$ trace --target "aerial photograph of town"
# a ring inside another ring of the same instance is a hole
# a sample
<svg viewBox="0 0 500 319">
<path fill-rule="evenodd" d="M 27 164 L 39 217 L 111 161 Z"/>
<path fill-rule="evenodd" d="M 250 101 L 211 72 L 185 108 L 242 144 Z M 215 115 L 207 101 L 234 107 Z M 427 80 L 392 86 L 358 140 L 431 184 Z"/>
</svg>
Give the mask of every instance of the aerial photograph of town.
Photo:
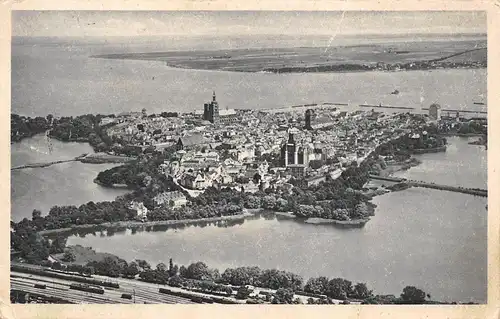
<svg viewBox="0 0 500 319">
<path fill-rule="evenodd" d="M 315 11 L 13 11 L 11 47 L 11 127 L 10 302 L 18 304 L 176 304 L 435 305 L 487 304 L 487 163 L 488 141 L 487 100 L 487 38 L 486 13 L 481 11 Z"/>
</svg>

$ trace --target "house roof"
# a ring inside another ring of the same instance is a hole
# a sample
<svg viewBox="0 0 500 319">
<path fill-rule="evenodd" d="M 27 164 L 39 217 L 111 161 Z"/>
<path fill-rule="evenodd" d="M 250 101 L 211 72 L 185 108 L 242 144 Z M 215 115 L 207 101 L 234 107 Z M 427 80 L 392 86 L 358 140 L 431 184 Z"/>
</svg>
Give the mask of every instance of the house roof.
<svg viewBox="0 0 500 319">
<path fill-rule="evenodd" d="M 181 137 L 179 139 L 183 146 L 189 146 L 202 144 L 206 143 L 206 141 L 204 137 L 200 134 L 193 134 L 193 135 Z"/>
<path fill-rule="evenodd" d="M 170 200 L 181 199 L 185 198 L 184 194 L 178 191 L 174 191 L 172 192 L 166 192 L 159 194 L 156 196 L 155 196 L 154 200 Z"/>
</svg>

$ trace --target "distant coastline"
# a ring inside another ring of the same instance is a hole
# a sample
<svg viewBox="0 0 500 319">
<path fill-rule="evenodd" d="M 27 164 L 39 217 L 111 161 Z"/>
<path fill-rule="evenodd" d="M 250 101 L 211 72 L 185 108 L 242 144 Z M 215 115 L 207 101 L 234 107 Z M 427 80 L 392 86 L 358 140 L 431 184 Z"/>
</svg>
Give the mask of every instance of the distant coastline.
<svg viewBox="0 0 500 319">
<path fill-rule="evenodd" d="M 336 72 L 340 73 L 378 71 L 401 71 L 469 68 L 487 68 L 487 57 L 486 40 L 477 39 L 475 40 L 456 40 L 424 42 L 425 45 L 416 41 L 411 41 L 402 46 L 399 42 L 389 43 L 375 43 L 363 45 L 338 45 L 331 47 L 258 48 L 213 50 L 139 52 L 92 55 L 89 58 L 145 60 L 163 62 L 169 67 L 196 70 L 283 74 L 281 73 L 295 73 Z M 352 52 L 352 48 L 357 48 L 356 52 Z"/>
</svg>

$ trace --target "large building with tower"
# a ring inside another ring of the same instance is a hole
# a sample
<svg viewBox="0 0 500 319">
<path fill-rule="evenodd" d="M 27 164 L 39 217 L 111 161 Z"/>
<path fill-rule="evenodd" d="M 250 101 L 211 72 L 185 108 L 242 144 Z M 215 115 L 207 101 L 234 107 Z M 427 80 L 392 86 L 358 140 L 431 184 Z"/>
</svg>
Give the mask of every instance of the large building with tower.
<svg viewBox="0 0 500 319">
<path fill-rule="evenodd" d="M 231 109 L 220 110 L 219 104 L 216 99 L 216 95 L 214 91 L 213 94 L 212 101 L 204 104 L 204 108 L 203 119 L 210 122 L 214 124 L 228 125 L 240 121 L 240 118 L 235 110 Z"/>
<path fill-rule="evenodd" d="M 311 109 L 307 109 L 305 112 L 305 123 L 304 128 L 307 130 L 315 130 L 333 126 L 334 124 L 335 126 L 335 120 L 333 119 L 329 116 L 325 114 L 321 114 L 318 116 L 315 111 Z M 333 109 L 334 112 L 337 109 Z"/>
<path fill-rule="evenodd" d="M 304 176 L 306 170 L 309 165 L 310 146 L 306 144 L 298 143 L 295 139 L 294 133 L 290 131 L 289 132 L 288 138 L 281 148 L 281 161 L 284 167 L 294 176 L 299 177 Z"/>
<path fill-rule="evenodd" d="M 216 100 L 216 95 L 214 90 L 213 94 L 212 101 L 209 102 L 204 104 L 204 110 L 203 119 L 208 121 L 212 123 L 218 124 L 219 122 L 220 117 L 219 112 L 219 105 L 217 101 Z"/>
</svg>

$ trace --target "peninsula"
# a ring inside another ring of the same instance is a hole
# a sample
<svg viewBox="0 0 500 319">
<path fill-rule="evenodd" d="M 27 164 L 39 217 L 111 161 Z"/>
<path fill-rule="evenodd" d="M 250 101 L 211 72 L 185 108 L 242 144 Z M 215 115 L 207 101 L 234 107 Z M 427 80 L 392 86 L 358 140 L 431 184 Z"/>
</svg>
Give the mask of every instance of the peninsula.
<svg viewBox="0 0 500 319">
<path fill-rule="evenodd" d="M 311 278 L 305 285 L 297 275 L 275 270 L 260 270 L 251 283 L 262 285 L 257 296 L 246 290 L 245 283 L 231 278 L 233 272 L 246 270 L 226 270 L 223 275 L 201 263 L 164 271 L 160 264 L 155 271 L 139 266 L 138 261 L 126 262 L 117 258 L 88 261 L 83 265 L 73 263 L 81 257 L 72 255 L 77 250 L 66 246 L 66 237 L 76 233 L 83 235 L 97 231 L 147 227 L 174 227 L 192 223 L 239 222 L 263 212 L 275 213 L 280 216 L 311 224 L 330 224 L 341 227 L 363 227 L 374 213 L 376 207 L 370 201 L 373 197 L 388 191 L 396 191 L 408 186 L 401 183 L 381 189 L 367 186 L 372 178 L 389 178 L 386 173 L 420 164 L 411 156 L 426 152 L 445 152 L 448 146 L 444 135 L 463 134 L 480 135 L 487 139 L 486 119 L 465 119 L 436 115 L 437 105 L 431 105 L 429 114 L 400 113 L 388 114 L 373 110 L 343 111 L 332 105 L 311 106 L 304 113 L 301 107 L 282 112 L 243 110 L 220 111 L 215 92 L 211 101 L 203 105 L 203 115 L 195 113 L 179 114 L 175 113 L 149 114 L 145 111 L 115 115 L 88 115 L 57 119 L 50 116 L 43 118 L 12 116 L 13 141 L 45 131 L 47 136 L 64 141 L 88 141 L 97 153 L 78 157 L 82 161 L 92 162 L 113 161 L 123 164 L 99 173 L 94 181 L 105 187 L 127 187 L 131 191 L 111 202 L 90 202 L 78 206 L 55 206 L 46 214 L 34 209 L 31 219 L 11 223 L 11 245 L 15 260 L 50 267 L 74 275 L 75 271 L 81 275 L 120 276 L 177 287 L 180 291 L 164 288 L 164 293 L 193 297 L 200 293 L 218 296 L 219 302 L 282 303 L 432 303 L 424 298 L 411 299 L 406 293 L 423 295 L 416 287 L 406 287 L 400 297 L 373 295 L 362 282 L 354 286 L 344 279 Z M 455 192 L 452 187 L 430 185 L 411 180 L 412 187 L 431 187 Z M 207 276 L 189 275 L 194 266 L 207 269 Z M 22 273 L 34 273 L 30 267 L 14 269 Z M 486 197 L 486 190 L 474 189 L 475 193 Z M 56 262 L 47 260 L 58 254 L 62 255 Z M 282 278 L 296 278 L 295 285 L 290 281 Z M 333 289 L 337 285 L 342 286 L 344 290 Z"/>
<path fill-rule="evenodd" d="M 479 37 L 475 40 L 455 40 L 420 42 L 404 42 L 372 44 L 352 46 L 306 47 L 289 48 L 233 49 L 210 51 L 187 51 L 120 53 L 91 56 L 95 58 L 118 59 L 148 60 L 165 62 L 169 66 L 178 68 L 246 72 L 287 73 L 320 72 L 341 72 L 380 71 L 423 70 L 450 68 L 486 68 L 487 61 L 486 37 Z"/>
</svg>

